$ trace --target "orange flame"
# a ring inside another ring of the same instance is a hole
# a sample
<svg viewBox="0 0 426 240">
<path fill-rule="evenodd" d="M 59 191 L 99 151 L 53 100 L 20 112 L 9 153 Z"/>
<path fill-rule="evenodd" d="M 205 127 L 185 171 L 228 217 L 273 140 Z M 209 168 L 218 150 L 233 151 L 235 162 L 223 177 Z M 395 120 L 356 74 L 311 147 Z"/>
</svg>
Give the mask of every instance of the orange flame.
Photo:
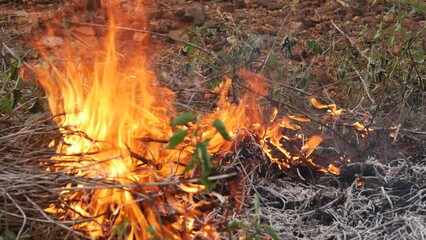
<svg viewBox="0 0 426 240">
<path fill-rule="evenodd" d="M 56 146 L 58 155 L 53 158 L 56 162 L 55 168 L 47 171 L 63 171 L 90 179 L 101 179 L 107 184 L 101 186 L 82 183 L 75 185 L 69 184 L 62 193 L 62 204 L 53 204 L 45 210 L 50 213 L 57 214 L 63 219 L 72 219 L 76 221 L 75 228 L 83 230 L 93 238 L 114 238 L 120 229 L 125 233 L 126 239 L 147 239 L 154 236 L 150 229 L 163 237 L 178 239 L 195 235 L 194 222 L 201 212 L 197 210 L 192 195 L 205 190 L 205 186 L 196 184 L 180 185 L 180 189 L 190 196 L 178 196 L 165 192 L 154 183 L 183 175 L 183 170 L 194 150 L 189 138 L 185 140 L 180 151 L 164 147 L 164 141 L 144 141 L 140 139 L 153 139 L 168 140 L 172 135 L 174 130 L 170 125 L 171 117 L 174 113 L 172 103 L 175 95 L 169 90 L 158 86 L 153 75 L 143 67 L 146 60 L 141 53 L 135 58 L 125 58 L 116 51 L 116 33 L 111 6 L 109 10 L 110 27 L 105 44 L 96 56 L 87 56 L 88 52 L 79 50 L 70 41 L 66 50 L 67 55 L 64 63 L 52 62 L 46 51 L 42 51 L 49 67 L 39 67 L 37 71 L 40 81 L 48 96 L 49 106 L 64 137 Z M 210 138 L 208 152 L 224 154 L 230 151 L 235 142 L 228 142 L 211 126 L 214 119 L 221 119 L 232 138 L 239 140 L 250 134 L 256 138 L 266 156 L 281 168 L 290 168 L 294 161 L 309 157 L 322 141 L 322 136 L 311 136 L 299 153 L 293 153 L 284 146 L 285 142 L 297 138 L 305 138 L 301 135 L 291 136 L 282 135 L 284 129 L 295 131 L 300 129 L 298 122 L 306 122 L 310 119 L 294 116 L 290 116 L 277 119 L 278 112 L 276 108 L 269 119 L 264 119 L 261 108 L 258 104 L 258 98 L 267 93 L 267 81 L 260 76 L 242 69 L 239 73 L 255 93 L 243 95 L 238 104 L 232 104 L 228 98 L 232 80 L 228 79 L 218 87 L 219 98 L 215 112 L 204 115 L 198 126 L 185 126 L 189 132 L 197 131 L 201 133 L 201 142 Z M 165 203 L 180 215 L 171 223 L 160 222 L 159 215 L 168 211 Z M 198 229 L 201 237 L 215 238 L 216 230 L 211 226 L 205 225 Z M 330 109 L 335 116 L 341 113 L 334 105 L 321 105 L 312 99 L 314 105 Z M 338 168 L 331 166 L 325 172 L 338 173 Z"/>
<path fill-rule="evenodd" d="M 48 96 L 49 104 L 52 114 L 59 115 L 55 120 L 62 127 L 63 141 L 57 145 L 57 153 L 61 155 L 53 158 L 57 161 L 56 170 L 64 170 L 73 174 L 90 178 L 100 178 L 112 184 L 119 183 L 124 186 L 154 182 L 165 178 L 175 171 L 168 163 L 175 159 L 176 155 L 172 150 L 156 151 L 150 149 L 161 149 L 164 144 L 152 142 L 142 144 L 135 139 L 150 137 L 168 139 L 172 133 L 170 125 L 170 104 L 174 97 L 170 90 L 157 87 L 154 76 L 142 67 L 145 60 L 142 56 L 131 60 L 127 59 L 123 65 L 115 45 L 114 15 L 110 15 L 110 30 L 103 50 L 105 56 L 97 56 L 91 62 L 84 58 L 87 53 L 75 51 L 70 43 L 67 49 L 67 55 L 64 69 L 51 62 L 51 68 L 39 67 L 37 71 L 40 81 Z M 162 211 L 148 201 L 153 200 L 160 202 L 164 201 L 159 197 L 148 198 L 144 192 L 161 192 L 158 187 L 147 187 L 139 190 L 125 187 L 105 188 L 99 187 L 86 191 L 84 185 L 78 185 L 82 190 L 69 195 L 66 200 L 71 202 L 68 207 L 51 205 L 46 211 L 59 213 L 64 218 L 76 219 L 91 218 L 91 221 L 76 224 L 76 228 L 85 230 L 93 238 L 112 236 L 116 227 L 126 223 L 126 239 L 147 239 L 150 235 L 147 230 L 149 226 L 166 235 L 178 238 L 178 229 L 160 225 L 156 211 Z M 138 159 L 133 158 L 131 150 L 152 161 L 152 165 L 144 164 L 141 168 Z M 180 153 L 184 160 L 189 152 Z M 154 92 L 162 92 L 155 96 Z M 162 166 L 157 171 L 156 166 Z M 46 61 L 48 56 L 44 52 Z"/>
<path fill-rule="evenodd" d="M 307 158 L 308 157 L 309 157 L 317 146 L 322 142 L 323 138 L 319 136 L 312 136 L 305 144 L 300 151 L 305 152 Z"/>
<path fill-rule="evenodd" d="M 327 113 L 328 112 L 333 116 L 338 116 L 342 114 L 343 110 L 344 109 L 337 109 L 337 108 L 336 104 L 322 104 L 315 98 L 310 98 L 311 102 L 313 106 L 319 109 L 327 109 Z"/>
</svg>

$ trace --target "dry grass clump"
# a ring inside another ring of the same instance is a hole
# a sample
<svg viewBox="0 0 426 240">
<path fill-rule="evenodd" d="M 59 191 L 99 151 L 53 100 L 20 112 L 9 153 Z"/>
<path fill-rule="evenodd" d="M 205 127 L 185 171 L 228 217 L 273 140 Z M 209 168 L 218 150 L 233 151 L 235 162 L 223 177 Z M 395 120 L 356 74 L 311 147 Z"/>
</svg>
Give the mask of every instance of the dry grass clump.
<svg viewBox="0 0 426 240">
<path fill-rule="evenodd" d="M 41 122 L 30 124 L 16 124 L 17 118 L 14 122 L 2 118 L 0 124 L 2 127 L 0 131 L 0 177 L 0 236 L 16 236 L 16 239 L 24 239 L 28 238 L 39 239 L 37 236 L 45 238 L 48 237 L 54 239 L 57 233 L 71 233 L 81 235 L 69 228 L 74 222 L 58 221 L 45 213 L 43 209 L 51 203 L 57 202 L 59 198 L 60 188 L 69 183 L 75 183 L 80 180 L 76 177 L 59 172 L 45 172 L 46 168 L 52 163 L 50 159 L 54 154 L 54 149 L 47 147 L 47 144 L 58 135 L 57 127 Z"/>
</svg>

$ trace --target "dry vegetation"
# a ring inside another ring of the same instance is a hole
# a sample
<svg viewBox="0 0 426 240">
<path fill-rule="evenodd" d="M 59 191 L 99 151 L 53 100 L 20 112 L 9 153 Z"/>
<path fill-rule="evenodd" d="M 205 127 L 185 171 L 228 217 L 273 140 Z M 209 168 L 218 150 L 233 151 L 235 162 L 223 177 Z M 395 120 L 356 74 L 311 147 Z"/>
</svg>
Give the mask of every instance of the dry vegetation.
<svg viewBox="0 0 426 240">
<path fill-rule="evenodd" d="M 157 33 L 152 35 L 151 67 L 157 74 L 161 83 L 177 93 L 176 105 L 182 110 L 212 111 L 216 97 L 211 91 L 226 75 L 234 80 L 234 98 L 238 99 L 242 92 L 250 91 L 239 79 L 236 70 L 242 67 L 263 75 L 270 84 L 272 90 L 259 102 L 266 107 L 277 107 L 281 114 L 302 114 L 321 124 L 321 113 L 309 106 L 308 97 L 314 96 L 326 102 L 334 102 L 340 107 L 350 110 L 342 119 L 327 122 L 321 133 L 327 139 L 316 154 L 326 162 L 332 162 L 343 153 L 353 162 L 342 164 L 341 175 L 319 174 L 305 166 L 289 171 L 283 171 L 274 166 L 258 151 L 259 146 L 253 142 L 241 143 L 233 155 L 228 157 L 233 169 L 240 173 L 242 206 L 235 209 L 224 206 L 215 208 L 212 222 L 216 223 L 223 239 L 233 239 L 238 236 L 257 239 L 267 235 L 274 236 L 267 226 L 273 227 L 280 239 L 426 239 L 426 122 L 425 5 L 419 1 L 365 2 L 366 6 L 344 1 L 327 1 L 319 7 L 311 1 L 292 2 L 280 1 L 283 10 L 278 13 L 259 3 L 248 4 L 245 18 L 241 16 L 242 9 L 226 10 L 229 3 L 221 0 L 204 10 L 211 20 L 197 26 L 184 22 L 174 30 L 158 34 L 162 21 L 173 21 L 171 14 L 151 14 L 149 29 Z M 19 3 L 0 5 L 0 41 L 2 52 L 0 87 L 0 239 L 85 239 L 84 234 L 72 229 L 73 221 L 59 221 L 41 210 L 58 200 L 62 187 L 70 183 L 84 183 L 88 186 L 110 186 L 104 179 L 85 179 L 57 172 L 46 172 L 55 153 L 47 144 L 61 137 L 46 108 L 46 99 L 42 90 L 24 80 L 34 80 L 29 62 L 36 62 L 38 57 L 23 41 L 40 23 L 31 18 L 33 9 L 40 11 L 59 9 L 59 5 L 46 6 L 44 2 L 36 6 Z M 361 119 L 375 130 L 364 138 L 347 124 Z M 161 1 L 165 10 L 173 13 L 180 5 L 168 5 Z M 231 191 L 225 186 L 214 190 L 226 196 Z M 305 131 L 316 132 L 319 125 L 308 124 Z M 395 137 L 389 137 L 390 126 L 398 126 Z M 306 21 L 299 16 L 302 11 L 312 13 Z M 251 17 L 255 20 L 252 26 L 243 20 Z M 268 17 L 269 25 L 261 22 L 263 14 Z M 259 196 L 259 202 L 255 203 L 253 195 Z"/>
</svg>

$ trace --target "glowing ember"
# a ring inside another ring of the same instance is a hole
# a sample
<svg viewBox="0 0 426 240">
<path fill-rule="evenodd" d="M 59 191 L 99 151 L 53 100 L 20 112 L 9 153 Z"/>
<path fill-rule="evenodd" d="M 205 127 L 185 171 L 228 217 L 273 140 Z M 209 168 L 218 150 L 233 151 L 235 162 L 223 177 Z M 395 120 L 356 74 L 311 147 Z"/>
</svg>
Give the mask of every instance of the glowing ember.
<svg viewBox="0 0 426 240">
<path fill-rule="evenodd" d="M 127 239 L 147 239 L 156 235 L 176 239 L 198 236 L 208 238 L 215 238 L 216 232 L 213 226 L 206 225 L 194 229 L 196 217 L 202 214 L 196 207 L 203 204 L 192 199 L 192 195 L 204 191 L 206 186 L 198 184 L 179 184 L 180 189 L 188 195 L 179 195 L 170 194 L 155 183 L 172 179 L 178 176 L 187 177 L 194 172 L 184 174 L 184 170 L 195 150 L 193 138 L 197 131 L 200 143 L 209 139 L 208 151 L 222 156 L 230 151 L 234 143 L 252 135 L 257 140 L 266 156 L 281 168 L 291 168 L 294 161 L 305 160 L 324 172 L 339 173 L 339 169 L 331 164 L 328 169 L 317 166 L 310 157 L 314 150 L 323 141 L 321 136 L 306 137 L 301 135 L 289 136 L 283 135 L 283 129 L 296 131 L 301 128 L 298 123 L 310 121 L 304 117 L 290 116 L 276 120 L 278 113 L 276 109 L 268 119 L 263 119 L 263 110 L 258 104 L 259 94 L 266 95 L 267 89 L 266 81 L 260 76 L 243 70 L 239 73 L 255 93 L 243 96 L 239 104 L 231 104 L 228 98 L 232 80 L 228 79 L 215 90 L 220 94 L 215 112 L 203 116 L 197 124 L 189 124 L 185 126 L 171 127 L 171 116 L 175 115 L 172 104 L 174 96 L 170 90 L 157 86 L 154 76 L 143 68 L 145 59 L 141 57 L 131 59 L 120 57 L 115 46 L 116 32 L 114 28 L 113 16 L 111 12 L 109 17 L 111 26 L 105 45 L 98 51 L 102 54 L 88 58 L 86 50 L 80 50 L 70 43 L 67 49 L 67 55 L 65 63 L 49 62 L 49 67 L 38 67 L 39 80 L 48 95 L 50 108 L 63 135 L 62 142 L 53 143 L 59 156 L 53 157 L 57 164 L 47 171 L 62 171 L 89 179 L 103 180 L 105 185 L 69 184 L 62 193 L 61 204 L 50 206 L 46 211 L 59 216 L 64 220 L 72 219 L 76 222 L 75 228 L 84 231 L 93 238 L 113 238 L 124 234 Z M 174 149 L 169 149 L 164 142 L 170 139 L 174 131 L 179 129 L 187 131 L 187 137 Z M 234 142 L 225 140 L 212 124 L 215 119 L 221 119 Z M 293 139 L 307 140 L 298 152 L 294 153 L 284 147 L 284 143 Z M 333 105 L 322 105 L 312 98 L 313 106 L 330 110 L 333 115 L 338 115 L 342 112 Z M 168 222 L 162 222 L 160 216 L 170 210 L 165 208 L 172 208 L 178 217 Z M 46 62 L 51 58 L 44 51 Z M 158 139 L 161 141 L 149 141 L 149 139 Z"/>
</svg>

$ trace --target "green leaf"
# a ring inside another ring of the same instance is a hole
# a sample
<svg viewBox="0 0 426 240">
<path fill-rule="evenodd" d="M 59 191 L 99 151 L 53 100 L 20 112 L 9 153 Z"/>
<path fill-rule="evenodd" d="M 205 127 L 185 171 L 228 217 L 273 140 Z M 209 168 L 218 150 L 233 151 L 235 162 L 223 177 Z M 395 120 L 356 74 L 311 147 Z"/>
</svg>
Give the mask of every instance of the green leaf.
<svg viewBox="0 0 426 240">
<path fill-rule="evenodd" d="M 12 108 L 12 102 L 8 99 L 4 97 L 0 99 L 0 108 L 1 108 L 8 112 L 9 113 L 11 113 L 13 109 Z"/>
<path fill-rule="evenodd" d="M 155 227 L 153 226 L 148 226 L 147 229 L 148 232 L 152 234 L 156 234 Z"/>
<path fill-rule="evenodd" d="M 225 140 L 230 141 L 232 140 L 231 136 L 229 134 L 226 129 L 224 124 L 221 120 L 217 119 L 215 121 L 214 119 L 213 125 L 216 129 L 222 136 Z"/>
<path fill-rule="evenodd" d="M 6 233 L 7 238 L 11 240 L 15 240 L 17 237 L 16 233 L 12 232 L 14 231 L 7 230 Z"/>
<path fill-rule="evenodd" d="M 260 213 L 260 200 L 258 195 L 256 193 L 254 196 L 254 205 L 255 215 L 259 215 Z"/>
<path fill-rule="evenodd" d="M 315 41 L 311 40 L 308 40 L 306 43 L 307 47 L 312 51 L 314 51 L 315 47 Z"/>
<path fill-rule="evenodd" d="M 183 113 L 171 122 L 171 126 L 184 125 L 194 120 L 194 113 L 192 112 L 187 112 Z"/>
<path fill-rule="evenodd" d="M 231 230 L 239 229 L 243 228 L 247 228 L 247 226 L 244 222 L 240 221 L 233 221 L 229 223 L 228 224 L 228 229 Z"/>
<path fill-rule="evenodd" d="M 211 156 L 208 152 L 207 147 L 208 149 L 208 143 L 210 139 L 206 140 L 207 141 L 197 143 L 196 147 L 198 155 L 198 157 L 201 162 L 202 168 L 201 179 L 201 183 L 205 185 L 206 185 L 207 190 L 213 187 L 212 183 L 208 178 L 211 172 L 212 164 L 211 160 Z"/>
<path fill-rule="evenodd" d="M 269 236 L 274 240 L 279 240 L 281 239 L 277 233 L 270 225 L 264 224 L 263 223 L 263 227 Z"/>
<path fill-rule="evenodd" d="M 174 132 L 169 141 L 168 146 L 169 148 L 173 148 L 177 146 L 178 144 L 182 142 L 187 134 L 187 131 L 183 130 L 178 130 Z"/>
<path fill-rule="evenodd" d="M 165 238 L 159 235 L 157 231 L 156 230 L 155 226 L 148 226 L 147 229 L 147 231 L 152 235 L 147 239 L 152 240 L 162 240 L 169 239 L 169 236 L 165 237 Z M 123 239 L 127 239 L 125 236 Z"/>
<path fill-rule="evenodd" d="M 189 172 L 194 166 L 195 164 L 196 158 L 197 160 L 198 151 L 199 150 L 195 149 L 195 153 L 194 154 L 190 159 L 187 166 L 185 167 L 184 172 L 185 173 Z"/>
<path fill-rule="evenodd" d="M 394 46 L 395 40 L 395 36 L 390 36 L 388 40 L 388 44 L 390 47 Z"/>
<path fill-rule="evenodd" d="M 199 142 L 201 143 L 197 143 L 196 147 L 198 150 L 198 157 L 200 160 L 201 161 L 203 170 L 202 173 L 203 176 L 207 176 L 210 175 L 211 167 L 211 157 L 207 150 L 208 144 L 208 142 Z"/>
<path fill-rule="evenodd" d="M 255 219 L 252 224 L 253 224 L 253 227 L 256 233 L 258 234 L 262 234 L 262 229 L 260 224 L 258 220 L 256 219 Z"/>
<path fill-rule="evenodd" d="M 307 47 L 314 53 L 316 54 L 321 53 L 322 53 L 322 50 L 319 44 L 314 40 L 308 40 L 306 43 Z"/>
</svg>

